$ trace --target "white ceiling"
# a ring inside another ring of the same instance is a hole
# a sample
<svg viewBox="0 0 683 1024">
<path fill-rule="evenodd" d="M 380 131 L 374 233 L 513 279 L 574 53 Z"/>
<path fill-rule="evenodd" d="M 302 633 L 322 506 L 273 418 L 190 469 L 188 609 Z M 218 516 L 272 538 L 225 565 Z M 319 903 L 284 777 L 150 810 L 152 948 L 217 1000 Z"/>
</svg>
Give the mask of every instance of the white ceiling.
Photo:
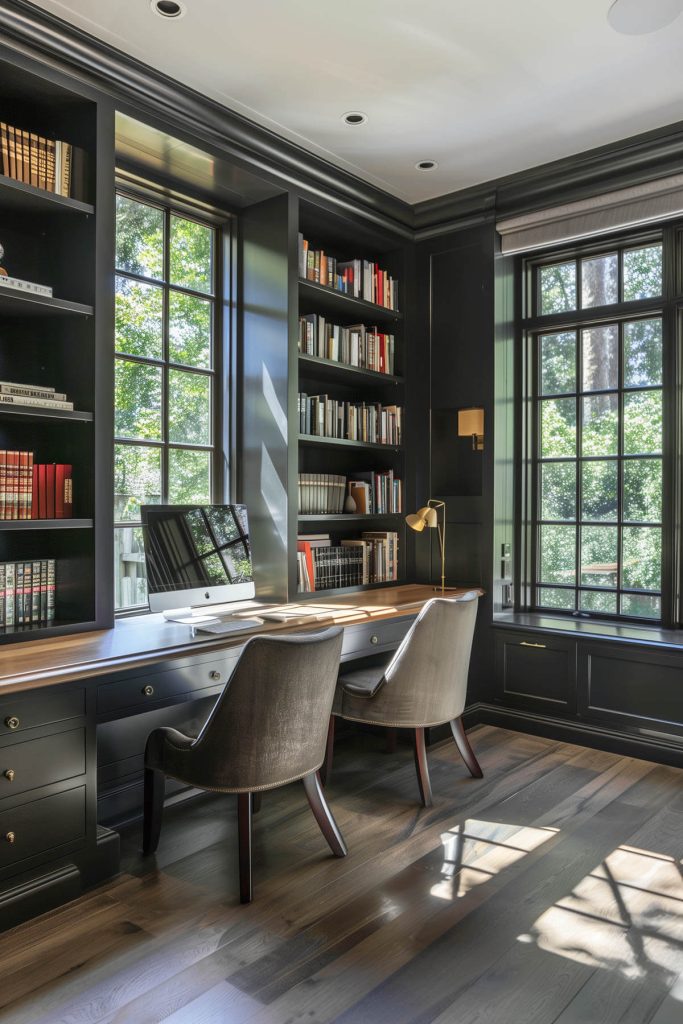
<svg viewBox="0 0 683 1024">
<path fill-rule="evenodd" d="M 668 27 L 644 36 L 619 35 L 609 27 L 606 16 L 611 0 L 253 0 L 186 0 L 187 14 L 179 20 L 165 20 L 152 13 L 147 0 L 35 0 L 39 6 L 412 204 L 683 119 L 683 16 Z M 341 114 L 352 109 L 366 112 L 368 124 L 353 128 L 343 124 Z M 415 162 L 424 159 L 438 160 L 438 169 L 428 172 L 415 170 Z"/>
</svg>

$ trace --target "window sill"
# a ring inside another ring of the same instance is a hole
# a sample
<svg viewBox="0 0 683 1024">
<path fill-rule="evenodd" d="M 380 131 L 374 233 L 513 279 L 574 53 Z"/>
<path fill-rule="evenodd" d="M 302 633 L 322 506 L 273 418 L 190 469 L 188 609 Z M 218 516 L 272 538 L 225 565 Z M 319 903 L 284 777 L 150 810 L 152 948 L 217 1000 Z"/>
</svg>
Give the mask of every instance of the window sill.
<svg viewBox="0 0 683 1024">
<path fill-rule="evenodd" d="M 494 627 L 567 635 L 593 639 L 614 641 L 624 643 L 683 650 L 683 629 L 666 629 L 655 626 L 638 625 L 631 623 L 619 623 L 596 619 L 584 620 L 567 618 L 546 613 L 532 612 L 505 612 L 494 614 L 492 623 Z"/>
</svg>

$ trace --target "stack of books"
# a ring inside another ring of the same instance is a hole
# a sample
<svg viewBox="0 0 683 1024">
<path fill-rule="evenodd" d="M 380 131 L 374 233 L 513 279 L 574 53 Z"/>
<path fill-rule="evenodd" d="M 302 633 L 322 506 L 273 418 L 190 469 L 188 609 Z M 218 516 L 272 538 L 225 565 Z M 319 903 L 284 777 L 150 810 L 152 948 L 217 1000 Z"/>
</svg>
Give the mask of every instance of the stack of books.
<svg viewBox="0 0 683 1024">
<path fill-rule="evenodd" d="M 395 339 L 393 335 L 381 332 L 377 327 L 368 327 L 364 324 L 341 326 L 327 322 L 324 316 L 317 314 L 307 314 L 299 317 L 299 332 L 298 351 L 303 354 L 381 373 L 395 374 Z"/>
<path fill-rule="evenodd" d="M 353 403 L 331 398 L 327 395 L 310 396 L 305 393 L 299 393 L 298 399 L 299 425 L 300 433 L 322 437 L 353 440 L 369 443 L 401 445 L 403 433 L 403 408 L 396 405 L 384 406 L 380 403 Z"/>
<path fill-rule="evenodd" d="M 13 179 L 62 196 L 82 198 L 85 194 L 86 156 L 85 151 L 66 142 L 49 138 L 0 121 L 0 154 L 2 174 Z"/>
<path fill-rule="evenodd" d="M 343 547 L 352 548 L 360 551 L 362 560 L 362 584 L 367 584 L 394 581 L 398 580 L 398 534 L 393 531 L 368 531 L 362 533 L 360 539 L 345 539 L 340 542 Z"/>
<path fill-rule="evenodd" d="M 35 464 L 33 452 L 0 450 L 0 521 L 72 518 L 73 511 L 72 466 L 65 464 Z"/>
<path fill-rule="evenodd" d="M 299 535 L 297 543 L 297 589 L 301 593 L 393 581 L 398 579 L 398 533 L 390 531 L 369 531 L 363 533 L 359 539 L 343 539 L 339 545 L 332 544 L 329 534 L 315 534 Z"/>
<path fill-rule="evenodd" d="M 55 559 L 38 559 L 40 560 L 8 562 L 0 563 L 0 626 L 7 631 L 15 631 L 21 627 L 29 627 L 52 624 L 55 618 Z"/>
<path fill-rule="evenodd" d="M 313 473 L 299 473 L 298 478 L 298 509 L 300 514 L 342 514 L 346 493 L 346 476 L 340 475 Z"/>
<path fill-rule="evenodd" d="M 27 520 L 32 518 L 32 485 L 34 456 L 34 452 L 0 450 L 0 520 Z"/>
<path fill-rule="evenodd" d="M 298 238 L 299 273 L 301 278 L 311 281 L 364 300 L 394 310 L 398 310 L 398 283 L 387 271 L 380 269 L 377 263 L 362 259 L 356 259 L 341 261 L 320 250 L 314 250 L 300 232 Z"/>
<path fill-rule="evenodd" d="M 362 471 L 349 475 L 348 489 L 356 504 L 356 512 L 360 514 L 390 514 L 403 513 L 403 487 L 402 480 L 395 478 L 392 469 L 383 471 Z"/>
<path fill-rule="evenodd" d="M 53 388 L 49 387 L 19 383 L 0 381 L 0 405 L 50 409 L 72 411 L 74 407 L 73 402 L 67 400 L 66 394 L 58 392 Z M 7 279 L 0 278 L 0 282 Z"/>
</svg>

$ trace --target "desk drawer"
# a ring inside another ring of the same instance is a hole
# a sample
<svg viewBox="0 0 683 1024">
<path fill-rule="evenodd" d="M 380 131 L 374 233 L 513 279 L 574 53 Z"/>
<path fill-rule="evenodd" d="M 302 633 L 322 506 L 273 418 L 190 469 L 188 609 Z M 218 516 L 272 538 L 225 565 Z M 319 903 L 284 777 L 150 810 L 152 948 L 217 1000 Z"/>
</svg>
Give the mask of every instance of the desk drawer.
<svg viewBox="0 0 683 1024">
<path fill-rule="evenodd" d="M 373 654 L 379 651 L 396 648 L 401 642 L 413 623 L 413 617 L 402 619 L 389 619 L 345 628 L 342 650 L 342 659 L 357 658 Z"/>
<path fill-rule="evenodd" d="M 85 834 L 85 786 L 30 802 L 8 810 L 0 812 L 0 871 L 9 868 L 21 861 L 83 838 Z"/>
<path fill-rule="evenodd" d="M 84 715 L 85 711 L 85 690 L 61 692 L 51 692 L 42 690 L 32 692 L 28 696 L 24 693 L 8 697 L 0 701 L 0 746 L 7 735 L 13 737 L 29 729 L 59 722 Z"/>
<path fill-rule="evenodd" d="M 23 792 L 81 775 L 85 772 L 85 730 L 80 728 L 41 738 L 6 745 L 0 749 L 0 799 L 14 796 Z"/>
<path fill-rule="evenodd" d="M 230 659 L 225 657 L 211 661 L 143 675 L 112 683 L 99 685 L 97 693 L 97 712 L 99 716 L 107 715 L 125 709 L 143 710 L 147 706 L 153 706 L 159 702 L 183 696 L 208 687 L 225 685 L 238 658 Z"/>
</svg>

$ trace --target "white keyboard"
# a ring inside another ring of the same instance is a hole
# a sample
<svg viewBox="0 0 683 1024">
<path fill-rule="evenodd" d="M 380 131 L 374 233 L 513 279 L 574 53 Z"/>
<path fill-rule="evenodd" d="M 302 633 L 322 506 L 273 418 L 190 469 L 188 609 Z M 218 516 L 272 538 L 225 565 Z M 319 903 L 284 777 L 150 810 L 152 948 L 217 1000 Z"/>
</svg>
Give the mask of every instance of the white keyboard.
<svg viewBox="0 0 683 1024">
<path fill-rule="evenodd" d="M 261 621 L 257 619 L 230 619 L 228 620 L 204 623 L 196 625 L 194 629 L 198 632 L 220 635 L 245 632 L 262 625 Z"/>
</svg>

